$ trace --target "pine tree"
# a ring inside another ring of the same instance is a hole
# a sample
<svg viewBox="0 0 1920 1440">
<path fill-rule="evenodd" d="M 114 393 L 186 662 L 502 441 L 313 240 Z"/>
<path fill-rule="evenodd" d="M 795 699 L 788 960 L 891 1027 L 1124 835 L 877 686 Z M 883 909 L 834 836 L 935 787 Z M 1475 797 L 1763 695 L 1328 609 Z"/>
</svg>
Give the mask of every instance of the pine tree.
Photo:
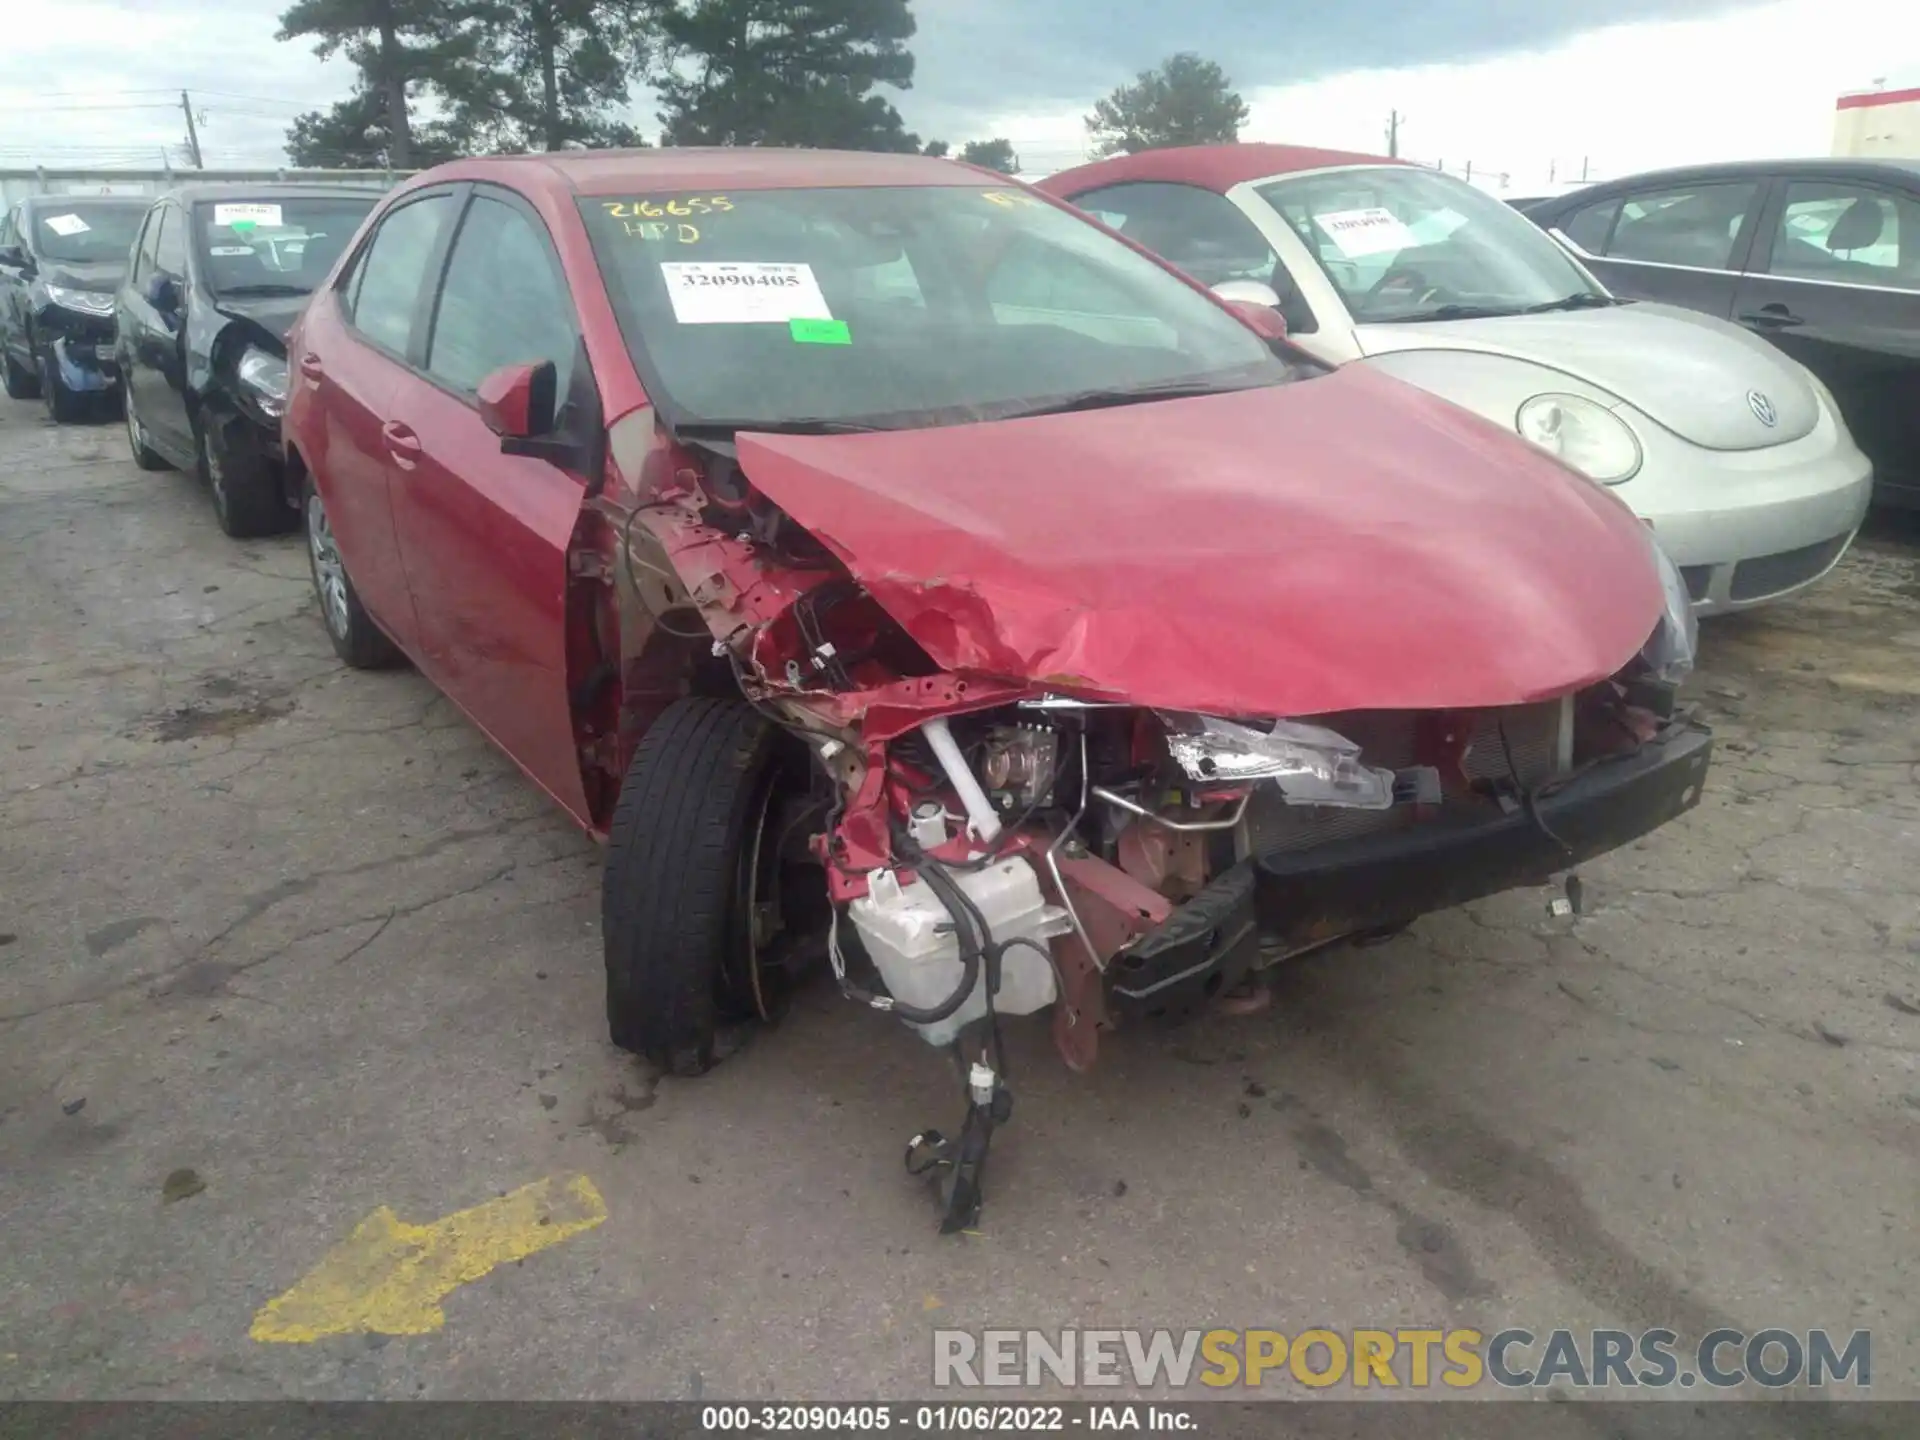
<svg viewBox="0 0 1920 1440">
<path fill-rule="evenodd" d="M 1019 160 L 1009 140 L 997 138 L 965 142 L 960 152 L 959 159 L 1010 175 L 1017 173 L 1020 167 Z"/>
<path fill-rule="evenodd" d="M 669 68 L 655 83 L 662 100 L 663 143 L 803 146 L 901 151 L 920 150 L 919 138 L 905 130 L 900 115 L 884 97 L 870 93 L 876 85 L 910 89 L 914 60 L 906 45 L 916 29 L 907 0 L 680 0 L 661 16 Z"/>
<path fill-rule="evenodd" d="M 471 137 L 474 147 L 493 150 L 557 150 L 571 145 L 643 144 L 634 128 L 616 117 L 628 102 L 630 79 L 645 68 L 649 49 L 650 0 L 490 0 L 475 10 L 478 58 L 446 78 L 438 87 L 452 107 L 454 128 Z"/>
<path fill-rule="evenodd" d="M 408 87 L 437 83 L 458 75 L 474 56 L 477 41 L 471 27 L 471 8 L 462 0 L 296 0 L 281 16 L 280 40 L 314 38 L 315 52 L 322 60 L 343 52 L 361 72 L 361 91 L 376 98 L 384 108 L 384 129 L 389 140 L 389 162 L 397 168 L 412 168 L 417 162 L 408 105 Z M 321 111 L 301 118 L 328 120 Z"/>
<path fill-rule="evenodd" d="M 1133 84 L 1120 87 L 1098 103 L 1085 122 L 1097 155 L 1106 156 L 1164 147 L 1235 142 L 1249 110 L 1219 65 L 1190 52 L 1171 56 L 1159 69 L 1140 72 Z"/>
</svg>

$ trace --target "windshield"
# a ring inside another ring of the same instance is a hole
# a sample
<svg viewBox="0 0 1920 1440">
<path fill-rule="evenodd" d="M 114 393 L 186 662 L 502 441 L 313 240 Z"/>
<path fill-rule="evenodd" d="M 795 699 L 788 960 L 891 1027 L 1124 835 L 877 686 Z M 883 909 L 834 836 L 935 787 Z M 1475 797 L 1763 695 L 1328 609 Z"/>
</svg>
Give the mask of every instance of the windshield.
<svg viewBox="0 0 1920 1440">
<path fill-rule="evenodd" d="M 633 198 L 591 197 L 579 202 L 625 337 L 650 387 L 686 422 L 762 427 L 836 421 L 895 427 L 999 417 L 1084 403 L 1117 403 L 1155 387 L 1237 388 L 1289 380 L 1295 371 L 1237 319 L 1155 263 L 1068 212 L 1015 188 L 967 186 L 763 190 L 722 195 L 637 192 Z"/>
<path fill-rule="evenodd" d="M 44 261 L 67 264 L 126 263 L 145 216 L 147 202 L 52 201 L 35 208 L 32 226 L 32 249 Z"/>
<path fill-rule="evenodd" d="M 1461 181 L 1410 164 L 1308 173 L 1259 185 L 1256 192 L 1280 214 L 1318 260 L 1356 322 L 1437 320 L 1491 314 L 1513 314 L 1561 303 L 1608 303 L 1551 238 L 1511 207 Z"/>
<path fill-rule="evenodd" d="M 195 245 L 202 275 L 214 295 L 259 294 L 306 294 L 323 280 L 378 199 L 372 195 L 352 195 L 300 198 L 266 195 L 256 199 L 237 198 L 202 202 L 194 207 Z"/>
</svg>

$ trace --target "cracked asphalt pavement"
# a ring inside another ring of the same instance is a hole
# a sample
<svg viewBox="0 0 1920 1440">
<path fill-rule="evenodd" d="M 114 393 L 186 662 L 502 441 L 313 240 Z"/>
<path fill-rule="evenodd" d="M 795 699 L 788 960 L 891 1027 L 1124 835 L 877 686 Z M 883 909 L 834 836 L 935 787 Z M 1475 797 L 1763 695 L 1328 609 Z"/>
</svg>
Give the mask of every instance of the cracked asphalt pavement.
<svg viewBox="0 0 1920 1440">
<path fill-rule="evenodd" d="M 900 1164 L 908 1136 L 961 1118 L 950 1068 L 903 1029 L 813 986 L 790 1017 L 699 1081 L 658 1080 L 603 1040 L 597 851 L 419 675 L 343 670 L 321 633 L 298 540 L 227 541 L 193 478 L 136 471 L 118 424 L 51 428 L 35 406 L 0 402 L 0 1397 L 869 1397 L 928 1393 L 932 1327 L 1425 1325 L 1872 1329 L 1875 1397 L 1920 1396 L 1914 1199 L 1920 1186 L 1920 526 L 1879 521 L 1831 579 L 1788 605 L 1708 625 L 1692 694 L 1721 737 L 1705 800 L 1695 813 L 1583 871 L 1585 913 L 1555 920 L 1536 890 L 1428 918 L 1386 945 L 1336 949 L 1281 968 L 1267 1013 L 1112 1036 L 1093 1075 L 1066 1073 L 1035 1023 L 1015 1027 L 1017 1115 L 997 1141 L 982 1234 L 942 1241 L 932 1202 Z M 250 1322 L 381 1206 L 419 1226 L 545 1178 L 580 1176 L 604 1198 L 606 1221 L 445 1296 L 442 1329 L 263 1344 Z"/>
</svg>

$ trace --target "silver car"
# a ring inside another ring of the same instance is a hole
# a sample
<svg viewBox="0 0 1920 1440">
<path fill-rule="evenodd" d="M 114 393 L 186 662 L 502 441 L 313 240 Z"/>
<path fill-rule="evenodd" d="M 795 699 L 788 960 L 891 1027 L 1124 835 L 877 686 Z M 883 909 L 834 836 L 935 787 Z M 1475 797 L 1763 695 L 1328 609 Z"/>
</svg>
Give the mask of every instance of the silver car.
<svg viewBox="0 0 1920 1440">
<path fill-rule="evenodd" d="M 1829 392 L 1805 367 L 1730 323 L 1662 304 L 1618 302 L 1585 268 L 1514 210 L 1462 181 L 1422 167 L 1368 156 L 1251 144 L 1145 152 L 1050 176 L 1041 186 L 1170 259 L 1224 296 L 1278 307 L 1296 344 L 1329 362 L 1372 364 L 1515 431 L 1616 492 L 1651 526 L 1684 575 L 1699 613 L 1729 612 L 1777 599 L 1816 581 L 1836 564 L 1866 513 L 1872 466 L 1852 440 Z"/>
</svg>

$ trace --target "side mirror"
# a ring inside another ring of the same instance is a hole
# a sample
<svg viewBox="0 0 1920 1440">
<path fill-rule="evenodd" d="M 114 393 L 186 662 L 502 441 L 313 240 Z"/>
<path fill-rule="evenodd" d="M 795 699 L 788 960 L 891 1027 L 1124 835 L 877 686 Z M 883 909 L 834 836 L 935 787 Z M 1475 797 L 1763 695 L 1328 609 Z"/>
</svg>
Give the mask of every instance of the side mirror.
<svg viewBox="0 0 1920 1440">
<path fill-rule="evenodd" d="M 557 368 L 551 360 L 503 366 L 483 379 L 476 392 L 480 415 L 487 427 L 505 441 L 536 439 L 550 434 L 554 429 L 557 411 Z"/>
<path fill-rule="evenodd" d="M 1266 341 L 1283 341 L 1288 338 L 1289 330 L 1286 320 L 1277 309 L 1261 304 L 1248 301 L 1230 301 L 1228 305 Z"/>
<path fill-rule="evenodd" d="M 23 270 L 29 268 L 30 262 L 22 246 L 16 244 L 0 247 L 0 266 Z"/>
<path fill-rule="evenodd" d="M 163 314 L 173 314 L 178 310 L 180 295 L 177 278 L 163 272 L 155 272 L 149 276 L 143 291 L 144 297 L 152 307 Z"/>
<path fill-rule="evenodd" d="M 1247 304 L 1277 309 L 1281 302 L 1279 295 L 1271 286 L 1263 282 L 1248 280 L 1229 280 L 1211 287 L 1212 293 L 1222 300 L 1232 304 Z"/>
</svg>

